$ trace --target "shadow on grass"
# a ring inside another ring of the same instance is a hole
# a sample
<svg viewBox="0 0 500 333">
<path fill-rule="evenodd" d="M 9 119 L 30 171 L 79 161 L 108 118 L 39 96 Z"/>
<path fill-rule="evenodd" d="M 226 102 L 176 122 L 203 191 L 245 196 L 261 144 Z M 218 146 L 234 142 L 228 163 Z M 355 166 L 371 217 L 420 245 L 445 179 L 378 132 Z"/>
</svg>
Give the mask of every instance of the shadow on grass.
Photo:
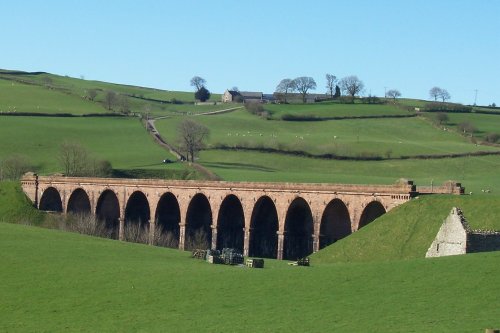
<svg viewBox="0 0 500 333">
<path fill-rule="evenodd" d="M 202 164 L 206 167 L 212 168 L 229 169 L 251 170 L 253 171 L 272 172 L 276 172 L 276 169 L 264 167 L 259 165 L 240 163 L 226 163 L 220 162 L 222 163 L 204 163 Z"/>
</svg>

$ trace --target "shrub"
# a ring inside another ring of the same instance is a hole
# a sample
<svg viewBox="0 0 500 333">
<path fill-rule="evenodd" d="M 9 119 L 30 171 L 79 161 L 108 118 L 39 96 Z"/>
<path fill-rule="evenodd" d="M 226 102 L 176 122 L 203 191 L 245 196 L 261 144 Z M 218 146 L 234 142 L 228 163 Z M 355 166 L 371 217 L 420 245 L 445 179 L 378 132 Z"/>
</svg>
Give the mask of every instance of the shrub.
<svg viewBox="0 0 500 333">
<path fill-rule="evenodd" d="M 15 154 L 8 157 L 0 163 L 0 180 L 4 179 L 7 180 L 17 180 L 25 173 L 29 171 L 32 167 L 28 157 L 24 155 Z"/>
<path fill-rule="evenodd" d="M 465 134 L 473 134 L 476 130 L 475 126 L 471 123 L 467 121 L 466 121 L 459 124 L 458 125 L 459 130 Z"/>
<path fill-rule="evenodd" d="M 439 124 L 441 124 L 446 123 L 449 119 L 448 115 L 446 113 L 442 112 L 438 112 L 436 116 L 436 119 Z"/>
<path fill-rule="evenodd" d="M 500 134 L 496 133 L 490 133 L 488 134 L 487 134 L 486 138 L 485 138 L 487 142 L 492 143 L 496 143 L 498 142 L 500 138 Z"/>
</svg>

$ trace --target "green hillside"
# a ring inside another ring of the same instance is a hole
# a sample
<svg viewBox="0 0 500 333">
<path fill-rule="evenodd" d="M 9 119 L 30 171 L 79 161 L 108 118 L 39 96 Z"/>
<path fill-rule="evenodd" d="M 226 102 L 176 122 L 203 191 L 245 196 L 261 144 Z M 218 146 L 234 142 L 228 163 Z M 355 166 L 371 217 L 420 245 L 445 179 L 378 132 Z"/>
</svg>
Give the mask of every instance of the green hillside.
<svg viewBox="0 0 500 333">
<path fill-rule="evenodd" d="M 154 115 L 166 115 L 179 112 L 185 113 L 198 112 L 206 112 L 223 109 L 226 105 L 206 105 L 198 106 L 194 105 L 194 93 L 188 92 L 169 91 L 157 89 L 79 79 L 39 72 L 34 73 L 0 70 L 0 112 L 9 113 L 15 112 L 46 113 L 52 114 L 59 113 L 69 113 L 77 115 L 93 113 L 100 113 L 111 112 L 104 107 L 105 95 L 109 90 L 126 97 L 128 106 L 131 112 L 140 113 L 148 113 Z M 89 100 L 89 93 L 92 89 L 97 94 L 94 100 Z M 211 101 L 220 101 L 220 94 L 212 94 Z M 120 109 L 118 103 L 113 111 Z"/>
<path fill-rule="evenodd" d="M 439 131 L 428 122 L 421 118 L 369 119 L 318 121 L 269 121 L 252 115 L 244 110 L 239 110 L 234 112 L 218 116 L 198 117 L 195 120 L 210 128 L 211 134 L 208 144 L 209 147 L 217 147 L 222 145 L 230 147 L 271 148 L 277 149 L 306 151 L 312 154 L 334 154 L 353 157 L 399 157 L 404 156 L 446 154 L 485 151 L 500 151 L 498 147 L 478 146 L 471 143 L 465 138 L 452 131 Z M 183 121 L 184 117 L 174 117 L 158 121 L 157 128 L 168 141 L 175 142 L 178 124 Z M 357 109 L 353 108 L 350 113 L 357 114 Z"/>
<path fill-rule="evenodd" d="M 173 158 L 167 151 L 154 143 L 153 139 L 149 136 L 138 119 L 130 118 L 101 117 L 97 118 L 64 118 L 42 117 L 5 117 L 0 118 L 2 129 L 0 133 L 0 159 L 16 153 L 27 155 L 37 171 L 44 173 L 62 172 L 58 161 L 58 157 L 61 143 L 66 141 L 79 143 L 85 147 L 98 158 L 110 161 L 114 168 L 123 169 L 167 169 L 171 168 L 182 169 L 183 167 L 178 163 L 164 165 L 160 162 L 165 158 Z"/>
<path fill-rule="evenodd" d="M 206 331 L 229 332 L 316 332 L 325 331 L 348 332 L 368 330 L 372 332 L 483 332 L 486 327 L 498 327 L 500 286 L 498 282 L 500 252 L 427 260 L 394 261 L 387 263 L 313 265 L 309 268 L 288 266 L 285 262 L 267 260 L 263 271 L 209 264 L 189 257 L 188 253 L 24 226 L 0 223 L 0 281 L 0 297 L 0 331 L 122 331 L 172 331 L 183 332 Z"/>
</svg>

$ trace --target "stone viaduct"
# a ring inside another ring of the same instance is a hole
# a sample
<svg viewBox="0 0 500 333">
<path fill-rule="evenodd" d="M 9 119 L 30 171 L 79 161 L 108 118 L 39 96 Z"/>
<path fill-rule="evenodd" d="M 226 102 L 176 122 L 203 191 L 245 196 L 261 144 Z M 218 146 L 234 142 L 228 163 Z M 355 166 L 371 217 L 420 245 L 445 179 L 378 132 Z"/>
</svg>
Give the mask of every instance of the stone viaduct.
<svg viewBox="0 0 500 333">
<path fill-rule="evenodd" d="M 23 190 L 40 210 L 68 213 L 94 214 L 113 232 L 115 238 L 123 239 L 128 226 L 139 226 L 149 233 L 150 240 L 155 237 L 168 234 L 175 239 L 175 246 L 188 250 L 199 245 L 200 241 L 213 248 L 233 247 L 241 250 L 244 255 L 294 260 L 316 251 L 356 231 L 391 209 L 409 200 L 416 195 L 415 186 L 410 182 L 393 185 L 360 185 L 228 182 L 95 178 L 52 176 L 39 176 L 27 173 L 22 180 Z"/>
</svg>

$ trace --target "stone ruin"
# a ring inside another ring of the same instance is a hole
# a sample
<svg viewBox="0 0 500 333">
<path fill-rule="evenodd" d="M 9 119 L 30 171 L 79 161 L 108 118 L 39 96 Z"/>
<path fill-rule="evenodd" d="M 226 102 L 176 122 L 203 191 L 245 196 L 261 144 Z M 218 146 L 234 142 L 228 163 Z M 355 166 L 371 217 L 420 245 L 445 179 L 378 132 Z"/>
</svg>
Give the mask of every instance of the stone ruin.
<svg viewBox="0 0 500 333">
<path fill-rule="evenodd" d="M 472 230 L 460 209 L 455 206 L 441 226 L 434 240 L 426 253 L 426 258 L 431 257 L 437 257 L 481 252 L 496 251 L 500 251 L 500 232 L 488 230 Z"/>
</svg>

